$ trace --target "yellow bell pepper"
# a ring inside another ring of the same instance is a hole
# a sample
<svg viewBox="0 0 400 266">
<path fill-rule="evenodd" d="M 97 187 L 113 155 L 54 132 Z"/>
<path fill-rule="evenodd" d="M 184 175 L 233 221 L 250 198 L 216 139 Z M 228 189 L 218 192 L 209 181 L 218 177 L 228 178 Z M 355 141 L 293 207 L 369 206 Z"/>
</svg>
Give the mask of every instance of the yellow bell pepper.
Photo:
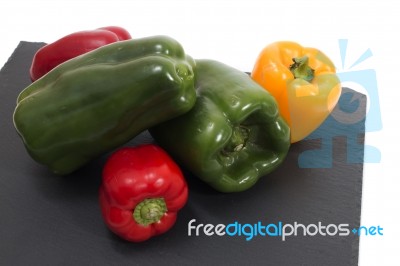
<svg viewBox="0 0 400 266">
<path fill-rule="evenodd" d="M 272 43 L 262 50 L 257 59 L 252 72 L 251 77 L 273 95 L 276 99 L 278 103 L 280 113 L 289 125 L 291 129 L 291 143 L 299 141 L 306 137 L 321 125 L 331 112 L 337 103 L 341 93 L 341 85 L 334 66 L 331 60 L 323 53 L 319 50 L 314 48 L 303 47 L 298 43 L 286 41 Z"/>
</svg>

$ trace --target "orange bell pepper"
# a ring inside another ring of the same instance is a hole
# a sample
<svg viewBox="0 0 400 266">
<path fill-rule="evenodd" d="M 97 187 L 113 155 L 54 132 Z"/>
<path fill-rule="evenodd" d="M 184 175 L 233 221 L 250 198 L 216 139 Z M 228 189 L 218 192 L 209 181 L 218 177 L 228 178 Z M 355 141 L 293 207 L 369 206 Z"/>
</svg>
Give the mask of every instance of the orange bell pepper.
<svg viewBox="0 0 400 266">
<path fill-rule="evenodd" d="M 323 53 L 317 49 L 313 48 L 303 47 L 297 43 L 286 41 L 271 43 L 263 49 L 257 59 L 251 77 L 273 95 L 276 99 L 278 103 L 280 113 L 289 125 L 291 129 L 291 143 L 299 141 L 306 137 L 321 125 L 331 112 L 337 103 L 341 93 L 341 85 L 334 66 L 331 60 Z"/>
</svg>

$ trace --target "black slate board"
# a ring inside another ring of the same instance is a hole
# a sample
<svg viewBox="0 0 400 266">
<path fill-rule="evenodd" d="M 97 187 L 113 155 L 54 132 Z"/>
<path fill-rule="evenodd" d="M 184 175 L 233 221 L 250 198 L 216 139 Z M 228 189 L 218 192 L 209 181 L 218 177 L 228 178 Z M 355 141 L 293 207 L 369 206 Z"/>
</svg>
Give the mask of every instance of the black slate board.
<svg viewBox="0 0 400 266">
<path fill-rule="evenodd" d="M 308 224 L 349 224 L 349 230 L 360 225 L 364 140 L 364 118 L 356 123 L 345 123 L 346 119 L 354 115 L 365 117 L 366 97 L 349 89 L 344 89 L 334 117 L 330 116 L 311 138 L 293 145 L 285 162 L 279 169 L 259 182 L 250 190 L 237 194 L 223 194 L 216 192 L 185 171 L 190 191 L 188 203 L 180 213 L 176 224 L 169 232 L 143 243 L 130 243 L 122 240 L 110 233 L 103 223 L 97 200 L 97 193 L 100 182 L 102 165 L 105 161 L 105 156 L 91 163 L 71 176 L 65 177 L 54 176 L 44 167 L 36 163 L 29 157 L 13 127 L 12 115 L 18 93 L 30 83 L 28 71 L 34 53 L 43 43 L 21 42 L 0 73 L 0 123 L 1 128 L 0 183 L 0 265 L 206 265 L 358 265 L 359 236 L 352 234 L 345 236 L 292 236 L 283 241 L 279 237 L 257 236 L 247 242 L 244 236 L 188 236 L 188 222 L 195 218 L 197 223 L 228 224 L 236 221 L 243 224 L 260 222 L 264 224 L 283 222 Z M 126 145 L 153 142 L 148 133 L 144 132 Z M 352 101 L 354 94 L 358 100 Z"/>
</svg>

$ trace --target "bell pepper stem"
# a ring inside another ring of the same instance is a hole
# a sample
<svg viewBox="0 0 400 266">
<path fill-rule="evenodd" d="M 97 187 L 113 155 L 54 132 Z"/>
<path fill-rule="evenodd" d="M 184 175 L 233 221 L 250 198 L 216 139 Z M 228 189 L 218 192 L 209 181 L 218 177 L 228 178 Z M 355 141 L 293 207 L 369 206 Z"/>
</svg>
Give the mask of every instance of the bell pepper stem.
<svg viewBox="0 0 400 266">
<path fill-rule="evenodd" d="M 227 153 L 237 152 L 243 149 L 244 148 L 249 137 L 249 129 L 241 125 L 240 125 L 233 128 L 232 135 L 228 143 L 225 147 L 223 151 L 224 153 L 229 154 Z"/>
<path fill-rule="evenodd" d="M 304 56 L 302 57 L 294 58 L 292 59 L 293 63 L 289 68 L 295 78 L 299 78 L 307 81 L 310 82 L 313 80 L 314 76 L 314 69 L 311 68 L 308 64 L 308 56 Z"/>
<path fill-rule="evenodd" d="M 165 201 L 163 198 L 149 198 L 151 199 L 146 199 L 139 203 L 135 208 L 133 212 L 133 217 L 135 221 L 139 224 L 146 226 L 153 223 L 158 222 L 167 211 L 167 209 Z"/>
</svg>

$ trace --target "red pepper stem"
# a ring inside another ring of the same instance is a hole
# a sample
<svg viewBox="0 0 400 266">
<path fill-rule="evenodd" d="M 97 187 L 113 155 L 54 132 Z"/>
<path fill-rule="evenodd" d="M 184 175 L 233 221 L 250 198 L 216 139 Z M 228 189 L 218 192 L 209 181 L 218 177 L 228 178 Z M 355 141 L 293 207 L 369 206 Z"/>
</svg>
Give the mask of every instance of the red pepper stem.
<svg viewBox="0 0 400 266">
<path fill-rule="evenodd" d="M 150 198 L 144 200 L 138 204 L 135 208 L 133 212 L 133 219 L 139 224 L 146 226 L 153 223 L 158 222 L 164 215 L 167 211 L 167 209 L 165 201 L 163 198 Z"/>
<path fill-rule="evenodd" d="M 304 56 L 302 57 L 294 58 L 292 59 L 293 63 L 289 68 L 295 78 L 298 78 L 303 79 L 309 82 L 313 81 L 314 75 L 314 69 L 311 68 L 308 64 L 308 56 Z"/>
</svg>

